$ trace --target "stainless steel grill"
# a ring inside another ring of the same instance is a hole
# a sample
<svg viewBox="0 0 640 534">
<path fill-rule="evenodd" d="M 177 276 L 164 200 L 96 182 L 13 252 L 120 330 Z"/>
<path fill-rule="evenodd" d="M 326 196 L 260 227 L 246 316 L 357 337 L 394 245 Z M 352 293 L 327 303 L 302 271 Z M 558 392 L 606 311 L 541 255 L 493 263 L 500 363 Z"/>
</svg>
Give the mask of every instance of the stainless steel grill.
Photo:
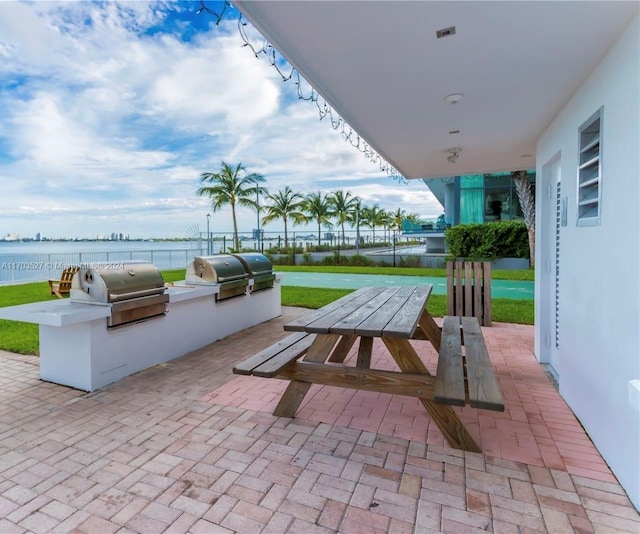
<svg viewBox="0 0 640 534">
<path fill-rule="evenodd" d="M 166 313 L 169 296 L 166 292 L 164 282 L 160 271 L 152 264 L 144 262 L 133 261 L 122 264 L 104 265 L 99 268 L 82 268 L 73 276 L 70 297 L 70 301 L 89 304 L 106 305 L 111 306 L 111 315 L 107 321 L 108 328 L 120 326 L 164 315 Z"/>
<path fill-rule="evenodd" d="M 233 255 L 241 261 L 245 270 L 249 275 L 251 281 L 250 286 L 250 291 L 253 292 L 273 288 L 276 277 L 274 273 L 272 264 L 268 258 L 262 254 L 256 253 L 243 253 Z"/>
<path fill-rule="evenodd" d="M 220 285 L 219 291 L 215 299 L 219 301 L 238 296 L 245 295 L 247 290 L 249 275 L 240 259 L 230 254 L 219 254 L 210 256 L 196 256 L 187 268 L 185 283 L 208 285 Z"/>
</svg>

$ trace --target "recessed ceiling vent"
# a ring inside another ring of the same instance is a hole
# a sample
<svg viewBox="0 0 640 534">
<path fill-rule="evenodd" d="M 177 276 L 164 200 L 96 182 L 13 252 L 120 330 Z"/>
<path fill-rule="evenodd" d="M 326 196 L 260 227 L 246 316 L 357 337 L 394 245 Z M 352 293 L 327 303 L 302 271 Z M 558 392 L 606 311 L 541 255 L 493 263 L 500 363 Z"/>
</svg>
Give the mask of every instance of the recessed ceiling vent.
<svg viewBox="0 0 640 534">
<path fill-rule="evenodd" d="M 456 30 L 455 26 L 453 26 L 446 28 L 438 30 L 437 30 L 436 34 L 438 39 L 445 37 L 451 36 L 456 34 Z"/>
</svg>

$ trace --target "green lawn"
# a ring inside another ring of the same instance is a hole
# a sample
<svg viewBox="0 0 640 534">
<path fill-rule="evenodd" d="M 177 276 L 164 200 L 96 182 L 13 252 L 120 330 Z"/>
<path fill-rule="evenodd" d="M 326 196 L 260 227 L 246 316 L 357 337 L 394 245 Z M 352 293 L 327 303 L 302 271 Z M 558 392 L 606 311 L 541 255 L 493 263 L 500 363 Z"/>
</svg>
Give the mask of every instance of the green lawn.
<svg viewBox="0 0 640 534">
<path fill-rule="evenodd" d="M 353 291 L 346 289 L 328 289 L 282 286 L 282 305 L 296 306 L 317 309 Z M 494 299 L 492 301 L 492 321 L 533 325 L 534 319 L 534 305 L 533 300 Z M 434 317 L 442 317 L 446 312 L 446 295 L 432 295 L 429 299 L 427 308 Z"/>
<path fill-rule="evenodd" d="M 0 320 L 0 349 L 23 354 L 38 354 L 39 341 L 38 334 L 38 325 L 12 321 Z M 282 304 L 317 309 L 343 296 L 353 290 L 291 287 L 283 286 L 282 291 Z M 381 267 L 277 266 L 278 271 L 306 271 L 363 274 L 411 275 L 426 276 L 447 276 L 443 269 L 387 268 Z M 31 283 L 5 286 L 0 286 L 0 307 L 11 306 L 53 299 L 57 297 L 49 295 L 49 288 L 46 282 Z M 534 316 L 534 304 L 532 300 L 492 299 L 492 317 L 494 321 L 527 324 L 533 324 Z M 526 280 L 533 280 L 533 271 L 493 271 L 492 276 L 497 279 Z M 428 309 L 433 316 L 445 315 L 446 301 L 445 295 L 432 295 L 429 300 Z M 183 280 L 185 275 L 185 269 L 162 271 L 165 283 Z"/>
<path fill-rule="evenodd" d="M 430 268 L 381 267 L 355 266 L 294 266 L 278 265 L 274 267 L 277 271 L 290 272 L 288 271 L 358 274 L 398 275 L 436 277 L 446 278 L 446 269 Z M 501 280 L 534 281 L 534 269 L 527 270 L 492 270 L 492 279 Z"/>
<path fill-rule="evenodd" d="M 38 330 L 38 325 L 29 323 L 0 320 L 0 349 L 23 354 L 38 354 L 39 343 Z M 58 297 L 51 295 L 47 281 L 36 283 L 20 284 L 0 287 L 0 307 L 12 306 L 47 300 L 54 300 Z"/>
</svg>

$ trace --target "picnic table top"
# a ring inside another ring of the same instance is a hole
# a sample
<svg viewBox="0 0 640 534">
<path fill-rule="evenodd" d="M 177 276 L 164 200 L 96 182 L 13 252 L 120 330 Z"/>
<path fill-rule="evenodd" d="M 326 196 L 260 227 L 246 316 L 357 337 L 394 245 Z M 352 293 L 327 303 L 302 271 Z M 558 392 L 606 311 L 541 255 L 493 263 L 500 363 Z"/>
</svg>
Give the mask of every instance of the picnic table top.
<svg viewBox="0 0 640 534">
<path fill-rule="evenodd" d="M 317 310 L 312 311 L 284 325 L 284 330 L 321 334 L 355 335 L 366 337 L 389 337 L 410 339 L 413 335 L 432 290 L 432 285 L 424 284 L 415 286 L 373 287 L 361 288 Z"/>
</svg>

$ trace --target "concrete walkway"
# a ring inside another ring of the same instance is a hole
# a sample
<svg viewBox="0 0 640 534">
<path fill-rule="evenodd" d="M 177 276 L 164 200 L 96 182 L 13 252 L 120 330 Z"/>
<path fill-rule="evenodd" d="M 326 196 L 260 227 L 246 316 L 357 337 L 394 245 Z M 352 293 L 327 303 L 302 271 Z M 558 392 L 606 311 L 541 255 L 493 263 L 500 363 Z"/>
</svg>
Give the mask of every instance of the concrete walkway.
<svg viewBox="0 0 640 534">
<path fill-rule="evenodd" d="M 324 388 L 325 405 L 308 401 L 295 419 L 275 418 L 267 412 L 273 401 L 263 391 L 231 374 L 233 364 L 283 336 L 281 325 L 301 312 L 296 308 L 283 308 L 284 317 L 249 329 L 172 362 L 148 370 L 91 394 L 39 381 L 37 359 L 0 352 L 0 532 L 80 532 L 93 533 L 132 532 L 291 532 L 373 532 L 640 532 L 640 517 L 576 421 L 536 363 L 531 351 L 532 327 L 500 325 L 483 330 L 504 390 L 508 411 L 491 422 L 471 410 L 461 412 L 487 453 L 465 453 L 449 448 L 430 427 L 427 415 L 413 411 L 407 400 L 387 396 L 388 407 L 380 421 L 355 407 L 368 407 L 353 392 Z M 264 379 L 264 387 L 281 386 L 277 380 Z M 432 357 L 425 348 L 424 359 L 432 366 Z"/>
</svg>

